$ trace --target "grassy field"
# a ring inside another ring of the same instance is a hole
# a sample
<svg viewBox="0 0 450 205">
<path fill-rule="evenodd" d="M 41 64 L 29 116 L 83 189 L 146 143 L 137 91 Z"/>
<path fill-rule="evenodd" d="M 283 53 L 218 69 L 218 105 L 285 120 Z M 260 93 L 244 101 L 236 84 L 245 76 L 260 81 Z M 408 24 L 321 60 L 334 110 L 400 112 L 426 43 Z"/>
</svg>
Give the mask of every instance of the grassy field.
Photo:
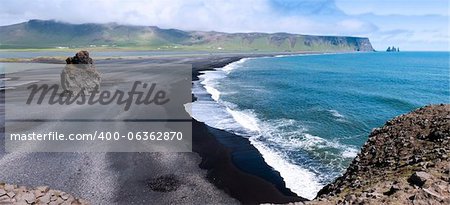
<svg viewBox="0 0 450 205">
<path fill-rule="evenodd" d="M 0 26 L 0 51 L 71 51 L 78 50 L 111 51 L 189 51 L 216 52 L 284 52 L 312 51 L 325 52 L 348 51 L 373 51 L 372 46 L 367 38 L 336 36 L 317 36 L 283 33 L 233 33 L 193 31 L 185 31 L 174 29 L 163 29 L 152 26 L 129 26 L 114 24 L 70 24 L 53 21 L 31 20 L 27 22 L 6 26 Z"/>
</svg>

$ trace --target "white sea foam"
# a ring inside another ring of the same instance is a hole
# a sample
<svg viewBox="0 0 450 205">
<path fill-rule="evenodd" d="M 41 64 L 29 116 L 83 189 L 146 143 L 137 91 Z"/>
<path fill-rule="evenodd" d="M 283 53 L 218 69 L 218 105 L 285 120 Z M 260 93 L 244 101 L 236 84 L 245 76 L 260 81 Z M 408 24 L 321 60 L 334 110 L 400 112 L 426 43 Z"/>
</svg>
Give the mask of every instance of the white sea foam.
<svg viewBox="0 0 450 205">
<path fill-rule="evenodd" d="M 319 55 L 317 54 L 305 54 L 307 53 L 301 54 L 302 53 L 298 54 L 284 54 L 273 56 L 276 58 L 289 57 L 298 56 L 313 55 Z"/>
<path fill-rule="evenodd" d="M 256 116 L 250 111 L 245 112 L 243 111 L 235 111 L 227 107 L 226 110 L 230 113 L 234 120 L 238 123 L 243 127 L 247 129 L 252 132 L 259 132 L 260 130 L 259 126 L 258 125 Z"/>
<path fill-rule="evenodd" d="M 234 120 L 226 110 L 214 101 L 195 101 L 192 105 L 192 117 L 199 121 L 203 122 L 212 127 L 225 130 L 232 131 L 243 134 L 240 129 L 242 129 L 239 124 L 234 121 Z"/>
<path fill-rule="evenodd" d="M 215 71 L 205 71 L 201 73 L 204 74 L 198 77 L 201 79 L 201 83 L 206 90 L 211 96 L 215 101 L 218 101 L 220 97 L 221 93 L 215 87 L 217 84 L 217 80 L 221 79 L 226 77 L 226 74 L 219 71 L 213 72 Z"/>
<path fill-rule="evenodd" d="M 194 82 L 193 91 L 198 100 L 191 104 L 192 113 L 192 117 L 205 123 L 210 126 L 244 136 L 250 136 L 250 141 L 255 148 L 261 153 L 266 163 L 278 171 L 285 182 L 287 187 L 300 196 L 310 199 L 314 198 L 323 185 L 320 178 L 316 173 L 315 168 L 296 164 L 289 158 L 288 151 L 293 152 L 300 150 L 311 150 L 323 148 L 334 148 L 340 150 L 341 157 L 351 157 L 356 156 L 357 150 L 337 142 L 329 141 L 320 137 L 309 134 L 307 128 L 294 119 L 281 119 L 264 121 L 259 119 L 257 115 L 251 110 L 240 110 L 237 105 L 224 101 L 219 97 L 223 94 L 217 88 L 218 86 L 217 81 L 236 69 L 248 59 L 242 59 L 239 61 L 228 65 L 223 68 L 216 71 L 206 71 L 199 77 L 200 81 Z M 345 117 L 337 112 L 329 111 L 336 117 Z M 209 94 L 213 100 L 205 97 Z"/>
<path fill-rule="evenodd" d="M 279 119 L 265 122 L 260 126 L 265 128 L 262 133 L 263 135 L 267 136 L 266 140 L 272 143 L 277 144 L 287 149 L 296 150 L 302 149 L 303 150 L 313 150 L 327 148 L 333 148 L 347 154 L 345 157 L 355 154 L 357 154 L 357 150 L 351 146 L 342 144 L 337 141 L 331 141 L 308 133 L 308 129 L 303 125 L 297 121 L 290 119 Z"/>
<path fill-rule="evenodd" d="M 342 153 L 342 156 L 348 158 L 355 158 L 357 156 L 358 152 L 358 150 L 354 148 L 349 148 L 345 149 Z"/>
<path fill-rule="evenodd" d="M 187 103 L 185 104 L 184 105 L 185 111 L 191 116 L 193 116 L 192 111 L 192 103 Z"/>
<path fill-rule="evenodd" d="M 242 64 L 248 60 L 249 59 L 251 58 L 243 58 L 238 61 L 231 63 L 227 65 L 222 68 L 218 69 L 223 71 L 225 71 L 223 72 L 229 73 L 236 69 L 237 68 Z"/>
<path fill-rule="evenodd" d="M 313 199 L 317 193 L 323 186 L 319 181 L 318 177 L 312 172 L 298 165 L 293 164 L 288 160 L 289 156 L 284 156 L 283 152 L 277 151 L 266 146 L 264 142 L 260 141 L 261 133 L 268 133 L 268 130 L 275 130 L 272 126 L 262 123 L 253 112 L 249 110 L 243 111 L 238 111 L 226 108 L 236 122 L 247 130 L 247 134 L 254 134 L 249 139 L 252 144 L 262 155 L 266 163 L 278 171 L 285 182 L 287 187 L 297 194 L 308 199 Z M 264 126 L 260 126 L 259 124 L 264 124 Z M 268 138 L 275 139 L 270 137 Z M 302 182 L 304 183 L 297 183 Z"/>
<path fill-rule="evenodd" d="M 213 100 L 218 101 L 220 96 L 220 92 L 216 89 L 214 87 L 208 86 L 204 86 L 207 92 L 211 94 L 212 99 L 215 99 Z"/>
<path fill-rule="evenodd" d="M 209 126 L 228 131 L 232 132 L 236 134 L 245 134 L 244 129 L 241 125 L 237 123 L 231 115 L 226 109 L 227 107 L 223 104 L 211 99 L 207 97 L 207 94 L 211 95 L 205 89 L 197 80 L 193 86 L 193 91 L 197 99 L 191 106 L 192 117 L 199 121 L 203 122 Z M 226 104 L 231 107 L 233 107 L 233 104 L 227 102 Z"/>
<path fill-rule="evenodd" d="M 296 165 L 289 162 L 283 157 L 278 153 L 264 145 L 261 141 L 258 141 L 258 137 L 251 137 L 250 140 L 251 144 L 256 147 L 263 157 L 266 163 L 268 164 L 278 171 L 279 171 L 281 176 L 284 180 L 286 184 L 286 187 L 290 188 L 293 192 L 303 197 L 311 200 L 315 197 L 317 193 L 323 186 L 323 184 L 319 183 L 317 176 L 313 173 L 308 170 Z"/>
<path fill-rule="evenodd" d="M 328 110 L 334 117 L 339 118 L 344 118 L 344 115 L 343 115 L 336 110 Z"/>
<path fill-rule="evenodd" d="M 337 119 L 334 120 L 341 122 L 348 122 L 346 118 L 343 114 L 340 113 L 336 110 L 330 109 L 332 110 L 328 110 L 331 114 L 331 115 Z"/>
<path fill-rule="evenodd" d="M 338 53 L 330 52 L 328 53 L 305 53 L 289 54 L 283 54 L 274 56 L 274 57 L 279 58 L 285 57 L 302 56 L 306 56 L 323 55 L 334 55 L 345 54 L 343 53 Z"/>
</svg>

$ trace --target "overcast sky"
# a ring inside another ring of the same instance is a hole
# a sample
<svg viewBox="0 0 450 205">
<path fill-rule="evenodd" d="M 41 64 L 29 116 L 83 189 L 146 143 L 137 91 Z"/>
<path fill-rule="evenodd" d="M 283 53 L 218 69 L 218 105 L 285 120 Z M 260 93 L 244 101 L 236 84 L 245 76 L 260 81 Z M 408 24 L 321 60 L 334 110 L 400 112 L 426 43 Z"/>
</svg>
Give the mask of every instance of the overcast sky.
<svg viewBox="0 0 450 205">
<path fill-rule="evenodd" d="M 344 35 L 369 37 L 375 48 L 379 50 L 383 50 L 392 45 L 405 50 L 449 50 L 449 5 L 448 0 L 90 0 L 3 0 L 0 9 L 0 25 L 7 25 L 22 22 L 31 19 L 51 19 L 73 23 L 102 23 L 115 22 L 124 24 L 143 25 L 154 25 L 164 28 L 175 28 L 189 30 L 211 30 L 229 32 L 284 32 L 323 35 Z"/>
</svg>

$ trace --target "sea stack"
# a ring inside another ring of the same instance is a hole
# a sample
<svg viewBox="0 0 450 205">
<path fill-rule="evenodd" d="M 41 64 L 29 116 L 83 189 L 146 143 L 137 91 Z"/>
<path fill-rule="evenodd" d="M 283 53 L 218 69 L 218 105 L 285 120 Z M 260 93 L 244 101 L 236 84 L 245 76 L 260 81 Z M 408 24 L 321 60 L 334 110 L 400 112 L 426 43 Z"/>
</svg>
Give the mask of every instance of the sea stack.
<svg viewBox="0 0 450 205">
<path fill-rule="evenodd" d="M 66 59 L 66 65 L 61 74 L 61 85 L 64 90 L 64 94 L 75 95 L 89 95 L 92 90 L 99 89 L 101 80 L 101 75 L 95 68 L 92 57 L 91 59 L 88 51 L 79 51 L 74 57 L 70 57 Z"/>
<path fill-rule="evenodd" d="M 343 175 L 322 189 L 315 200 L 306 204 L 450 204 L 450 105 L 442 104 L 427 106 L 416 110 L 408 114 L 399 116 L 389 121 L 382 127 L 373 130 L 360 152 Z"/>
</svg>

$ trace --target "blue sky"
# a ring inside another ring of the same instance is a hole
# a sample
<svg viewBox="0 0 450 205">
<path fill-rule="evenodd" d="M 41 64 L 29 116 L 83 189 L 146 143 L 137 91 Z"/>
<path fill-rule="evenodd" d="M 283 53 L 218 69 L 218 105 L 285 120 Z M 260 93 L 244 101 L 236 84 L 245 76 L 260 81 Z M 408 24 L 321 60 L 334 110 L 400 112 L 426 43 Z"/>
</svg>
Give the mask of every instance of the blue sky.
<svg viewBox="0 0 450 205">
<path fill-rule="evenodd" d="M 74 23 L 84 23 L 88 22 L 101 23 L 116 22 L 125 24 L 142 25 L 154 25 L 166 28 L 176 28 L 188 30 L 212 30 L 228 32 L 285 32 L 306 34 L 364 36 L 369 37 L 375 48 L 379 50 L 385 50 L 387 46 L 397 46 L 404 50 L 449 50 L 449 5 L 448 0 L 226 0 L 92 0 L 36 0 L 32 1 L 24 0 L 3 0 L 0 9 L 0 25 L 5 25 L 22 22 L 31 19 L 52 19 Z"/>
</svg>

